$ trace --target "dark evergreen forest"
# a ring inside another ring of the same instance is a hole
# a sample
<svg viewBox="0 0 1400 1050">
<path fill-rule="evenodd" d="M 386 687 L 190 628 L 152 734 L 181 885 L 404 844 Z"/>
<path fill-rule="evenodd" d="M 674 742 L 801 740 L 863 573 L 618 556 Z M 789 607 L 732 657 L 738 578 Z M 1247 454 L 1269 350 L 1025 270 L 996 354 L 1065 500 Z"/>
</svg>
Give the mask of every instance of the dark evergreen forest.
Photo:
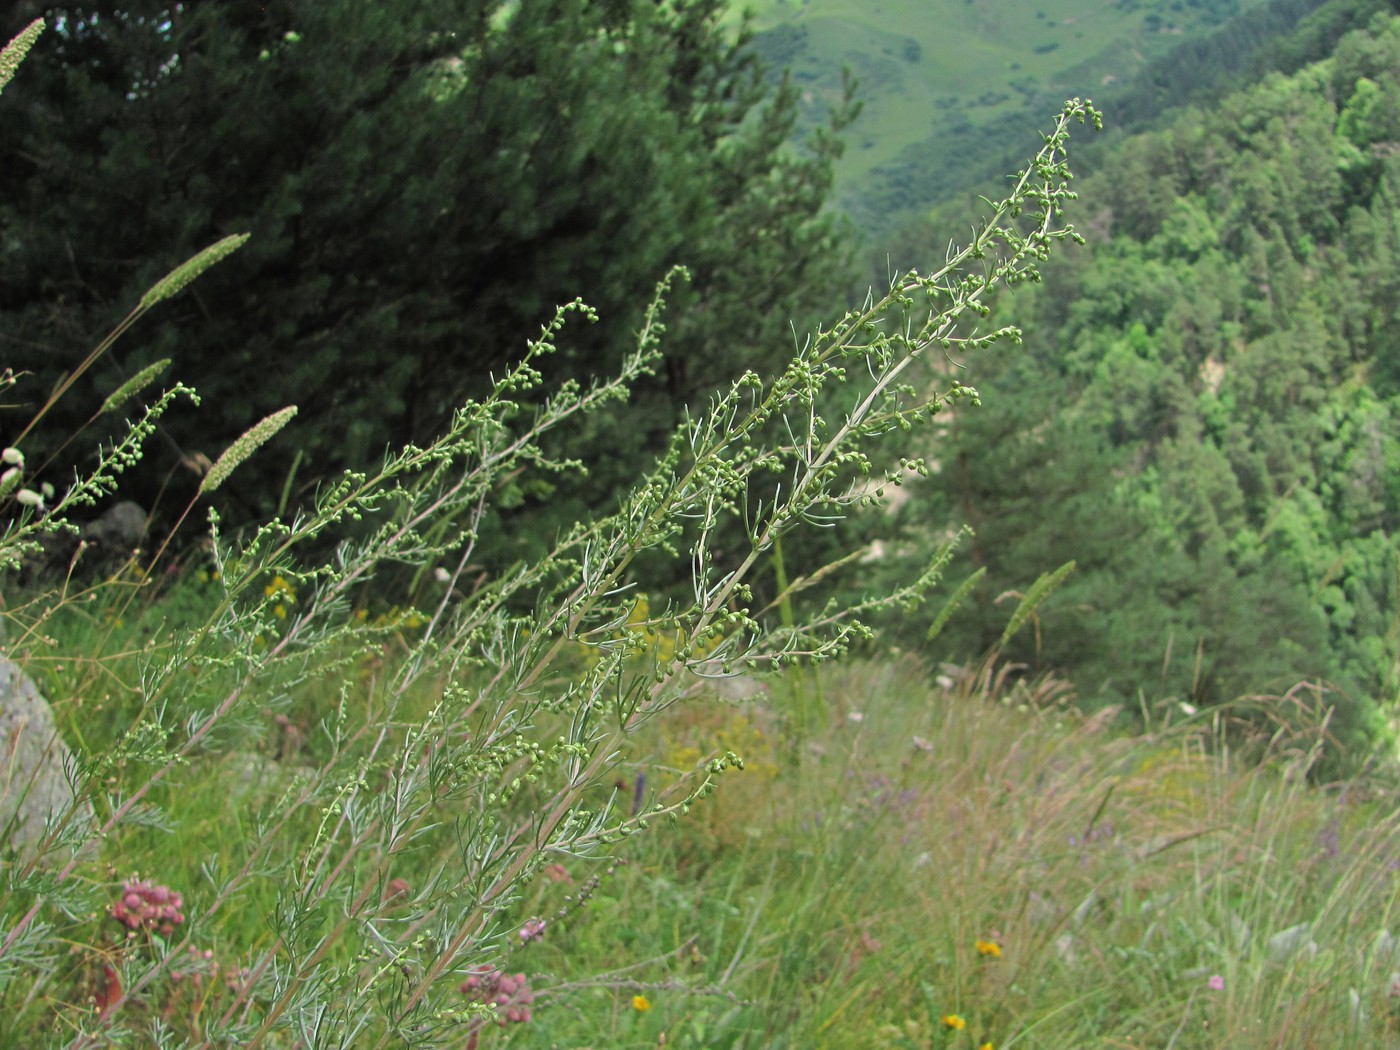
<svg viewBox="0 0 1400 1050">
<path fill-rule="evenodd" d="M 392 6 L 340 0 L 174 5 L 158 0 L 55 5 L 26 73 L 0 100 L 0 232 L 0 324 L 8 363 L 26 375 L 20 414 L 32 412 L 162 273 L 225 235 L 250 232 L 249 246 L 137 339 L 102 358 L 48 418 L 45 435 L 54 450 L 112 390 L 153 361 L 173 358 L 172 377 L 199 387 L 204 406 L 164 420 L 157 457 L 131 478 L 134 496 L 155 509 L 183 504 L 203 465 L 253 421 L 291 402 L 301 406 L 293 473 L 279 460 L 251 464 L 231 485 L 229 519 L 248 522 L 293 505 L 341 469 L 370 469 L 388 447 L 430 439 L 464 398 L 483 392 L 562 304 L 581 296 L 607 323 L 577 326 L 552 366 L 551 382 L 584 381 L 617 368 L 656 284 L 676 263 L 691 273 L 674 298 L 665 370 L 642 389 L 625 426 L 600 425 L 582 441 L 596 469 L 591 493 L 568 499 L 540 484 L 517 495 L 547 532 L 632 483 L 683 408 L 728 379 L 737 360 L 759 370 L 781 358 L 792 336 L 845 294 L 850 243 L 822 208 L 839 139 L 819 130 L 794 148 L 795 92 L 766 78 L 742 35 L 721 24 L 722 0 L 671 3 L 441 0 Z"/>
</svg>

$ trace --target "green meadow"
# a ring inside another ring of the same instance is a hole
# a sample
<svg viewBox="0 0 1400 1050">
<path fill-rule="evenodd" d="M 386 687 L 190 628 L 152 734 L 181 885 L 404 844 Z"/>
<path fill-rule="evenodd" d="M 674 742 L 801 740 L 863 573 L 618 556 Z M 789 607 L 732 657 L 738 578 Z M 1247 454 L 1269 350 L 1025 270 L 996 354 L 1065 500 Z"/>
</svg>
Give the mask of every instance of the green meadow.
<svg viewBox="0 0 1400 1050">
<path fill-rule="evenodd" d="M 1125 732 L 1124 711 L 1079 712 L 1064 681 L 1022 678 L 1012 666 L 930 667 L 912 656 L 889 652 L 821 672 L 766 679 L 741 700 L 731 690 L 696 695 L 632 736 L 602 787 L 624 811 L 665 793 L 718 748 L 744 757 L 688 814 L 641 822 L 608 856 L 555 853 L 499 912 L 490 973 L 519 975 L 492 1014 L 475 1014 L 468 975 L 458 1011 L 431 1034 L 436 1045 L 493 1047 L 868 1048 L 879 1050 L 1129 1048 L 1377 1047 L 1400 1038 L 1400 829 L 1388 776 L 1320 787 L 1309 776 L 1329 742 L 1324 708 L 1307 688 L 1200 712 L 1170 701 L 1138 712 L 1138 729 Z M 298 684 L 271 680 L 253 701 L 240 744 L 193 755 L 147 798 L 146 819 L 126 821 L 104 840 L 92 881 L 61 896 L 77 906 L 48 929 L 65 947 L 57 964 L 5 993 L 6 1046 L 67 1045 L 70 1024 L 100 1047 L 105 1029 L 147 1033 L 126 1045 L 235 1046 L 236 1018 L 270 1002 L 273 978 L 253 963 L 285 939 L 296 890 L 267 874 L 321 864 L 351 844 L 364 815 L 311 801 L 343 744 L 383 734 L 378 685 L 399 671 L 423 625 L 403 622 L 380 631 L 379 643 Z M 51 621 L 55 654 L 29 663 L 54 699 L 64 734 L 85 751 L 119 750 L 140 698 L 128 688 L 152 633 L 198 614 L 218 594 L 217 582 L 192 573 L 154 604 L 84 601 Z M 351 862 L 379 902 L 369 923 L 383 946 L 433 934 L 424 901 L 454 875 L 457 843 L 428 829 L 377 876 L 372 855 Z M 114 924 L 101 870 L 130 885 L 143 881 L 180 894 L 185 917 L 169 937 Z M 316 910 L 308 945 L 332 972 L 368 975 L 412 960 L 330 941 L 341 905 Z M 151 766 L 129 758 L 109 772 L 112 799 L 139 787 Z M 304 1022 L 256 1036 L 267 1047 L 339 1045 L 307 1037 Z M 220 686 L 190 675 L 186 703 L 200 710 Z M 471 793 L 440 806 L 440 822 L 482 802 Z M 366 983 L 365 1001 L 393 1002 L 387 977 Z M 800 731 L 794 717 L 816 697 L 824 716 Z M 392 780 L 374 774 L 356 798 L 392 792 Z M 402 719 L 434 703 L 424 692 L 398 711 Z M 141 986 L 142 969 L 166 953 L 172 958 Z M 298 595 L 283 585 L 275 596 L 295 606 Z M 140 988 L 112 1008 L 117 988 Z"/>
<path fill-rule="evenodd" d="M 1186 40 L 1214 29 L 1259 0 L 1236 2 L 1080 2 L 1076 0 L 885 0 L 852 4 L 841 0 L 763 0 L 745 6 L 752 11 L 760 52 L 777 68 L 789 67 L 804 99 L 806 118 L 815 122 L 842 97 L 842 69 L 849 69 L 858 82 L 863 114 L 849 133 L 847 152 L 836 167 L 838 201 L 864 222 L 881 210 L 926 206 L 975 181 L 989 176 L 1010 154 L 1034 145 L 1036 124 L 1061 97 L 1095 97 L 1130 80 L 1150 62 Z M 986 152 L 994 142 L 1003 154 Z"/>
</svg>

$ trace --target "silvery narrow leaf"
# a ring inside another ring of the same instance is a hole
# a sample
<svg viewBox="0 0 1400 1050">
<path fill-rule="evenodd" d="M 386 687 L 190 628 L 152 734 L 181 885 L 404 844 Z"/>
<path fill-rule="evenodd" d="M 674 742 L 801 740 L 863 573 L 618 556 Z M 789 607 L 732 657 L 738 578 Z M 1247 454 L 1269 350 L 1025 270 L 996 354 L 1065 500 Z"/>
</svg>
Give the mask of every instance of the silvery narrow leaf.
<svg viewBox="0 0 1400 1050">
<path fill-rule="evenodd" d="M 1236 913 L 1232 913 L 1230 917 L 1231 930 L 1237 950 L 1244 951 L 1250 939 L 1251 933 L 1249 925 Z"/>
<path fill-rule="evenodd" d="M 1400 939 L 1387 930 L 1382 930 L 1377 936 L 1372 952 L 1372 958 L 1378 965 L 1386 965 L 1391 964 L 1400 959 Z"/>
<path fill-rule="evenodd" d="M 1146 928 L 1139 942 L 1141 948 L 1149 948 L 1154 938 L 1160 938 L 1164 935 L 1161 925 L 1156 922 L 1151 922 Z"/>
<path fill-rule="evenodd" d="M 1073 912 L 1071 921 L 1076 926 L 1082 924 L 1089 915 L 1098 900 L 1097 893 L 1091 890 Z"/>
<path fill-rule="evenodd" d="M 1311 956 L 1316 954 L 1317 946 L 1310 938 L 1311 928 L 1310 923 L 1301 923 L 1273 935 L 1268 942 L 1268 957 L 1270 962 L 1277 963 L 1287 962 L 1302 952 Z"/>
<path fill-rule="evenodd" d="M 1141 914 L 1145 915 L 1155 912 L 1166 912 L 1170 914 L 1178 896 L 1175 892 L 1166 891 L 1155 894 L 1141 902 L 1139 907 Z"/>
</svg>

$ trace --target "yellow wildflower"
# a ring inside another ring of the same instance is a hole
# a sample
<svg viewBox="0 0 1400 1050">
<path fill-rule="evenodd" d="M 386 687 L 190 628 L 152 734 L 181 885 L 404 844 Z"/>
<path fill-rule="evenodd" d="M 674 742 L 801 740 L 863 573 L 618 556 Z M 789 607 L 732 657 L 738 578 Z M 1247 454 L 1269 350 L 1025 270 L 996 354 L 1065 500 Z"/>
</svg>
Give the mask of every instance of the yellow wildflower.
<svg viewBox="0 0 1400 1050">
<path fill-rule="evenodd" d="M 966 1028 L 966 1021 L 962 1016 L 955 1014 L 947 1014 L 942 1017 L 942 1022 L 945 1027 L 951 1030 L 960 1031 Z"/>
<path fill-rule="evenodd" d="M 270 583 L 265 586 L 264 593 L 267 598 L 277 597 L 289 602 L 294 602 L 296 598 L 296 589 L 282 575 L 277 574 Z"/>
<path fill-rule="evenodd" d="M 1000 945 L 995 941 L 978 939 L 975 943 L 975 948 L 980 955 L 993 958 L 1000 958 L 1002 953 Z"/>
<path fill-rule="evenodd" d="M 650 1010 L 652 1007 L 650 1000 L 644 995 L 639 994 L 632 997 L 632 1007 L 638 1013 L 644 1013 Z"/>
</svg>

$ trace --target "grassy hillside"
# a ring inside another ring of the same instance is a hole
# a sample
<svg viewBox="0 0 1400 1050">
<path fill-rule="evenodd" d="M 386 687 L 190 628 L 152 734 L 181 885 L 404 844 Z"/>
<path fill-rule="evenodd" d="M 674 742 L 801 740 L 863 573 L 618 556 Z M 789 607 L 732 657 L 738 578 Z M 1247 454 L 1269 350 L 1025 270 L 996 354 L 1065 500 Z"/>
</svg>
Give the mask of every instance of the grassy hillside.
<svg viewBox="0 0 1400 1050">
<path fill-rule="evenodd" d="M 1075 1047 L 1193 1050 L 1392 1046 L 1397 1035 L 1396 817 L 1377 783 L 1319 790 L 1302 776 L 1319 738 L 1307 732 L 1258 737 L 1241 750 L 1217 746 L 1235 711 L 1207 719 L 1159 709 L 1146 733 L 1120 736 L 1107 717 L 1085 718 L 1054 704 L 1055 682 L 1007 692 L 995 675 L 946 676 L 944 688 L 929 689 L 926 669 L 906 660 L 836 670 L 822 685 L 840 720 L 828 731 L 794 742 L 768 709 L 687 714 L 651 739 L 660 756 L 682 754 L 688 738 L 743 748 L 749 765 L 681 826 L 637 842 L 630 863 L 603 877 L 586 922 L 570 915 L 552 937 L 520 954 L 559 983 L 556 1005 L 510 1045 L 869 1050 L 1064 1050 Z M 545 884 L 525 905 L 521 919 L 565 906 L 571 887 Z M 620 940 L 649 963 L 599 977 L 595 968 Z M 1309 706 L 1304 694 L 1258 701 L 1281 712 Z"/>
<path fill-rule="evenodd" d="M 931 672 L 911 658 L 888 657 L 823 672 L 818 693 L 831 724 L 799 734 L 788 716 L 816 680 L 771 678 L 755 703 L 688 702 L 646 725 L 611 765 L 615 797 L 628 800 L 667 790 L 716 750 L 743 755 L 712 795 L 677 822 L 658 818 L 605 851 L 555 852 L 498 912 L 495 934 L 459 995 L 459 1013 L 418 1034 L 418 1046 L 889 1050 L 1060 1050 L 1069 1047 L 1173 1047 L 1184 1050 L 1391 1046 L 1400 1033 L 1396 882 L 1400 829 L 1387 786 L 1376 781 L 1318 788 L 1304 775 L 1327 745 L 1310 691 L 1250 701 L 1304 728 L 1225 738 L 1254 717 L 1241 706 L 1198 716 L 1170 703 L 1149 712 L 1147 730 L 1123 736 L 1108 711 L 1087 717 L 1062 704 L 1063 682 L 1012 683 L 1000 670 Z M 177 1045 L 220 1048 L 242 1045 L 228 1018 L 271 998 L 273 980 L 251 964 L 286 933 L 290 891 L 248 865 L 360 826 L 358 805 L 334 821 L 303 802 L 330 743 L 322 735 L 334 697 L 317 685 L 314 703 L 272 718 L 252 750 L 197 755 L 156 796 L 161 822 L 123 826 L 105 840 L 80 900 L 48 933 L 65 945 L 61 961 L 36 980 L 12 980 L 0 996 L 14 1046 L 59 1046 L 58 1025 L 89 1026 L 96 1044 L 119 1023 L 143 1032 L 159 1022 Z M 394 939 L 437 929 L 423 894 L 463 877 L 453 858 L 407 850 L 367 892 L 385 898 L 374 920 L 384 954 L 331 954 L 370 988 L 392 1001 L 388 959 L 414 965 L 414 951 L 388 956 Z M 97 709 L 84 698 L 130 668 L 137 618 L 105 639 L 72 660 L 35 660 L 67 735 L 93 748 L 121 738 L 120 698 Z M 340 730 L 349 737 L 378 732 L 367 693 L 402 666 L 396 652 L 418 628 L 407 626 L 329 677 L 344 680 Z M 114 906 L 124 892 L 177 894 L 185 913 L 170 941 L 139 928 L 124 937 Z M 151 621 L 188 619 L 195 580 L 143 611 Z M 500 979 L 499 1025 L 469 1012 Z M 444 823 L 476 805 L 470 796 L 442 805 Z M 258 1044 L 281 1049 L 304 1045 L 282 1030 Z M 231 871 L 246 883 L 233 899 L 217 882 Z M 372 766 L 375 799 L 388 771 Z M 250 704 L 278 703 L 273 685 Z"/>
<path fill-rule="evenodd" d="M 814 121 L 840 96 L 842 67 L 849 67 L 858 79 L 865 110 L 849 136 L 848 151 L 838 168 L 839 202 L 866 226 L 894 212 L 939 199 L 948 183 L 960 187 L 985 176 L 1006 155 L 1034 145 L 1034 129 L 1065 96 L 1093 96 L 1127 80 L 1184 41 L 1206 33 L 1263 0 L 886 0 L 876 3 L 833 0 L 761 0 L 753 5 L 761 53 L 775 66 L 790 66 Z"/>
</svg>

